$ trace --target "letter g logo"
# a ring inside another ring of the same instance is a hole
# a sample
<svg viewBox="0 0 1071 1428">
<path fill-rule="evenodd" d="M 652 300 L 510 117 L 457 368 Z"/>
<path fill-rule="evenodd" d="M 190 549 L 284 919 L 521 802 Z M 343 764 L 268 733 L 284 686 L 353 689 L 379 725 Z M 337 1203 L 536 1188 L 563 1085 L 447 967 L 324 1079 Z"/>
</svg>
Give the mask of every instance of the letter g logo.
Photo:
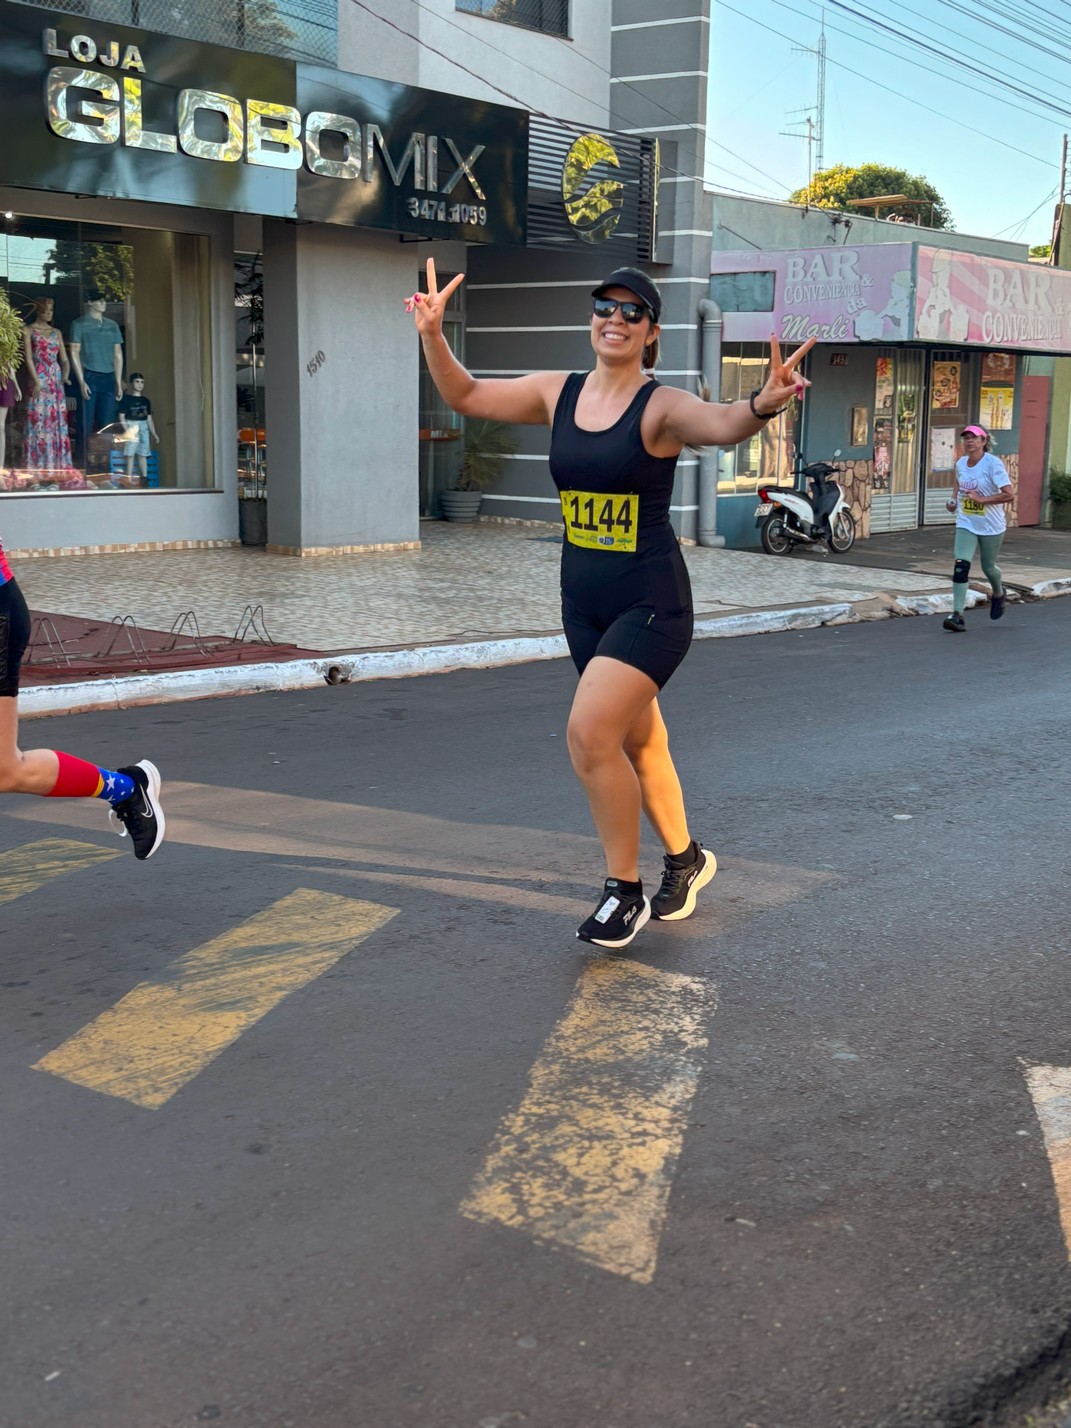
<svg viewBox="0 0 1071 1428">
<path fill-rule="evenodd" d="M 590 174 L 599 164 L 604 163 L 620 169 L 620 162 L 612 145 L 600 135 L 589 133 L 577 138 L 566 157 L 562 173 L 562 195 L 568 220 L 582 241 L 593 244 L 605 241 L 613 235 L 620 221 L 624 200 L 624 183 L 607 177 L 584 188 Z"/>
</svg>

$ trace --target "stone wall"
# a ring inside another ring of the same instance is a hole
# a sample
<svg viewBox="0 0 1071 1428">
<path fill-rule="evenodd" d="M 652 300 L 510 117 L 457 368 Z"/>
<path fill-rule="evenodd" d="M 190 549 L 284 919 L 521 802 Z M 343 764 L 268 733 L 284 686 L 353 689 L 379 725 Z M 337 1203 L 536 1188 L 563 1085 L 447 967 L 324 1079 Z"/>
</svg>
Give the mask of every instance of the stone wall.
<svg viewBox="0 0 1071 1428">
<path fill-rule="evenodd" d="M 843 468 L 839 478 L 855 522 L 857 538 L 868 538 L 870 534 L 870 515 L 874 468 L 873 459 L 846 461 L 839 463 Z"/>
<path fill-rule="evenodd" d="M 1008 471 L 1012 484 L 1015 499 L 1011 504 L 1005 507 L 1008 527 L 1018 526 L 1019 453 L 1008 453 L 1000 457 Z"/>
</svg>

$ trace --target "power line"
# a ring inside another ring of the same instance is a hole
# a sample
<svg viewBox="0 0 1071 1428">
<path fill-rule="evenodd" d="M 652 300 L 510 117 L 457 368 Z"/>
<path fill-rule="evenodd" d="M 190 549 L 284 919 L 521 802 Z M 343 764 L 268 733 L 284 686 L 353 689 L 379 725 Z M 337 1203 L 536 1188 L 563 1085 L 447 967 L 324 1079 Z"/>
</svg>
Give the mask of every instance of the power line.
<svg viewBox="0 0 1071 1428">
<path fill-rule="evenodd" d="M 883 55 L 887 55 L 887 51 L 883 46 L 879 46 L 875 40 L 868 39 L 852 31 L 844 30 L 834 26 L 830 26 L 838 33 L 843 34 L 857 43 L 876 50 Z M 1025 109 L 1004 97 L 989 91 L 982 90 L 983 93 L 987 93 L 993 98 L 1012 108 L 1028 114 L 1033 118 L 1050 123 L 1059 122 L 1046 115 L 1041 115 Z M 909 98 L 909 102 L 913 102 L 924 108 L 930 108 L 919 100 L 914 100 L 875 81 L 868 76 L 861 75 L 858 71 L 837 61 L 830 61 L 837 64 L 842 68 L 847 68 L 859 78 L 864 78 L 868 83 L 887 90 L 898 95 L 898 97 Z M 932 74 L 945 81 L 949 81 L 949 76 L 924 64 L 912 57 L 909 61 L 913 68 Z M 934 109 L 930 111 L 971 130 L 977 136 L 977 129 L 939 111 Z M 771 3 L 790 11 L 795 15 L 799 13 L 795 6 L 785 3 L 785 0 L 770 0 Z M 769 26 L 762 26 L 783 38 L 786 38 L 781 31 L 774 30 Z M 1012 145 L 1006 145 L 1020 153 L 1028 153 Z M 821 0 L 810 0 L 811 4 L 819 5 Z M 1003 142 L 994 138 L 992 142 Z M 1028 154 L 1027 156 L 1036 158 L 1037 156 Z M 756 20 L 759 25 L 763 23 Z"/>
<path fill-rule="evenodd" d="M 1051 190 L 1031 212 L 1022 219 L 995 233 L 993 237 L 999 237 L 1014 230 L 1022 231 L 1031 218 L 1056 197 L 1058 190 L 1058 186 Z"/>
<path fill-rule="evenodd" d="M 1015 103 L 1004 96 L 978 86 L 981 92 L 987 94 L 1004 104 L 1036 119 L 1051 123 L 1060 122 L 1047 115 L 1038 113 Z M 888 54 L 887 48 L 864 36 L 836 26 L 830 26 L 837 33 L 842 34 L 858 43 L 874 49 L 883 56 Z M 947 82 L 951 76 L 920 62 L 915 56 L 903 56 L 915 69 L 930 73 Z M 794 6 L 782 3 L 782 0 L 771 0 L 772 3 L 798 14 Z M 818 4 L 820 0 L 811 0 L 811 3 Z M 866 23 L 864 16 L 862 22 Z"/>
<path fill-rule="evenodd" d="M 362 0 L 351 0 L 360 8 L 429 52 L 438 56 L 520 106 L 547 119 L 556 118 L 534 109 L 522 100 L 439 49 L 378 13 Z M 787 193 L 792 190 L 790 185 L 763 170 L 749 159 L 704 133 L 700 125 L 686 121 L 683 116 L 650 97 L 629 82 L 618 80 L 623 87 L 637 94 L 653 107 L 697 133 L 707 143 L 722 150 Z M 457 30 L 469 41 L 475 38 L 494 53 L 508 59 L 513 59 L 505 50 L 479 35 L 474 35 L 467 29 L 418 0 L 410 2 L 439 21 Z M 588 103 L 592 97 L 563 84 L 559 77 L 549 75 L 527 64 L 530 72 Z M 703 157 L 704 174 L 685 174 L 664 165 L 668 172 L 700 182 L 705 182 L 705 169 L 710 166 L 736 177 L 744 177 Z M 601 73 L 613 78 L 612 72 L 587 55 L 579 52 L 582 58 Z"/>
<path fill-rule="evenodd" d="M 946 54 L 939 48 L 910 31 L 904 31 L 868 15 L 839 0 L 823 0 L 831 7 L 899 41 L 917 48 L 950 66 L 961 70 L 977 78 L 1005 89 L 1041 107 L 1050 109 L 1064 118 L 1071 118 L 1071 108 L 1052 102 L 1041 95 L 1002 78 L 999 74 L 951 54 Z"/>
<path fill-rule="evenodd" d="M 916 106 L 944 120 L 967 130 L 977 139 L 979 134 L 975 125 L 956 118 L 925 103 L 879 82 L 868 75 L 862 75 L 855 67 L 830 57 L 827 62 L 846 71 L 855 77 L 863 80 L 872 87 L 894 95 L 899 99 Z M 793 36 L 788 35 L 783 31 L 756 19 L 750 14 L 722 0 L 714 0 L 724 9 L 746 20 L 782 40 L 798 43 Z M 1057 165 L 989 133 L 985 140 L 991 144 L 996 144 L 1053 169 Z M 858 36 L 849 36 L 858 41 Z"/>
</svg>

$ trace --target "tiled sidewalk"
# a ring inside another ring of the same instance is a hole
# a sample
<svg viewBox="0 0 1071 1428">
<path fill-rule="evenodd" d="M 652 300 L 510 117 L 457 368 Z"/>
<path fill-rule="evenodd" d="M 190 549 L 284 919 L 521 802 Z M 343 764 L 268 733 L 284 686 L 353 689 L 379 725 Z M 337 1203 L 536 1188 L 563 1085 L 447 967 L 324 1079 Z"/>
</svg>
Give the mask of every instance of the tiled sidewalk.
<svg viewBox="0 0 1071 1428">
<path fill-rule="evenodd" d="M 18 578 L 33 609 L 97 619 L 130 614 L 140 627 L 168 630 L 181 612 L 195 610 L 202 633 L 234 633 L 246 605 L 263 605 L 267 627 L 274 640 L 322 651 L 344 651 L 559 631 L 558 566 L 561 546 L 551 527 L 546 535 L 529 527 L 421 522 L 421 551 L 299 560 L 248 549 L 84 556 L 13 561 Z M 934 576 L 853 566 L 833 557 L 822 563 L 743 552 L 684 547 L 698 614 L 720 614 L 821 602 L 865 599 L 879 592 L 920 592 L 947 588 L 947 582 Z"/>
</svg>

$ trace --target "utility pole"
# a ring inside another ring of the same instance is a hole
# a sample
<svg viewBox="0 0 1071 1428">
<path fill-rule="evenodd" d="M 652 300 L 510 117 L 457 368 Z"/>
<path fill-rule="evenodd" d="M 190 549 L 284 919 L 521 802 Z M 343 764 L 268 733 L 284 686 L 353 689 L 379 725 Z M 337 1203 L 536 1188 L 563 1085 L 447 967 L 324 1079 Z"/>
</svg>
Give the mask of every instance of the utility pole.
<svg viewBox="0 0 1071 1428">
<path fill-rule="evenodd" d="M 816 138 L 816 125 L 812 112 L 808 111 L 793 111 L 805 114 L 805 118 L 794 122 L 806 126 L 806 132 L 798 132 L 794 130 L 780 131 L 782 137 L 789 137 L 803 140 L 807 143 L 808 155 L 807 199 L 810 202 L 810 193 L 815 170 L 813 161 Z"/>
</svg>

